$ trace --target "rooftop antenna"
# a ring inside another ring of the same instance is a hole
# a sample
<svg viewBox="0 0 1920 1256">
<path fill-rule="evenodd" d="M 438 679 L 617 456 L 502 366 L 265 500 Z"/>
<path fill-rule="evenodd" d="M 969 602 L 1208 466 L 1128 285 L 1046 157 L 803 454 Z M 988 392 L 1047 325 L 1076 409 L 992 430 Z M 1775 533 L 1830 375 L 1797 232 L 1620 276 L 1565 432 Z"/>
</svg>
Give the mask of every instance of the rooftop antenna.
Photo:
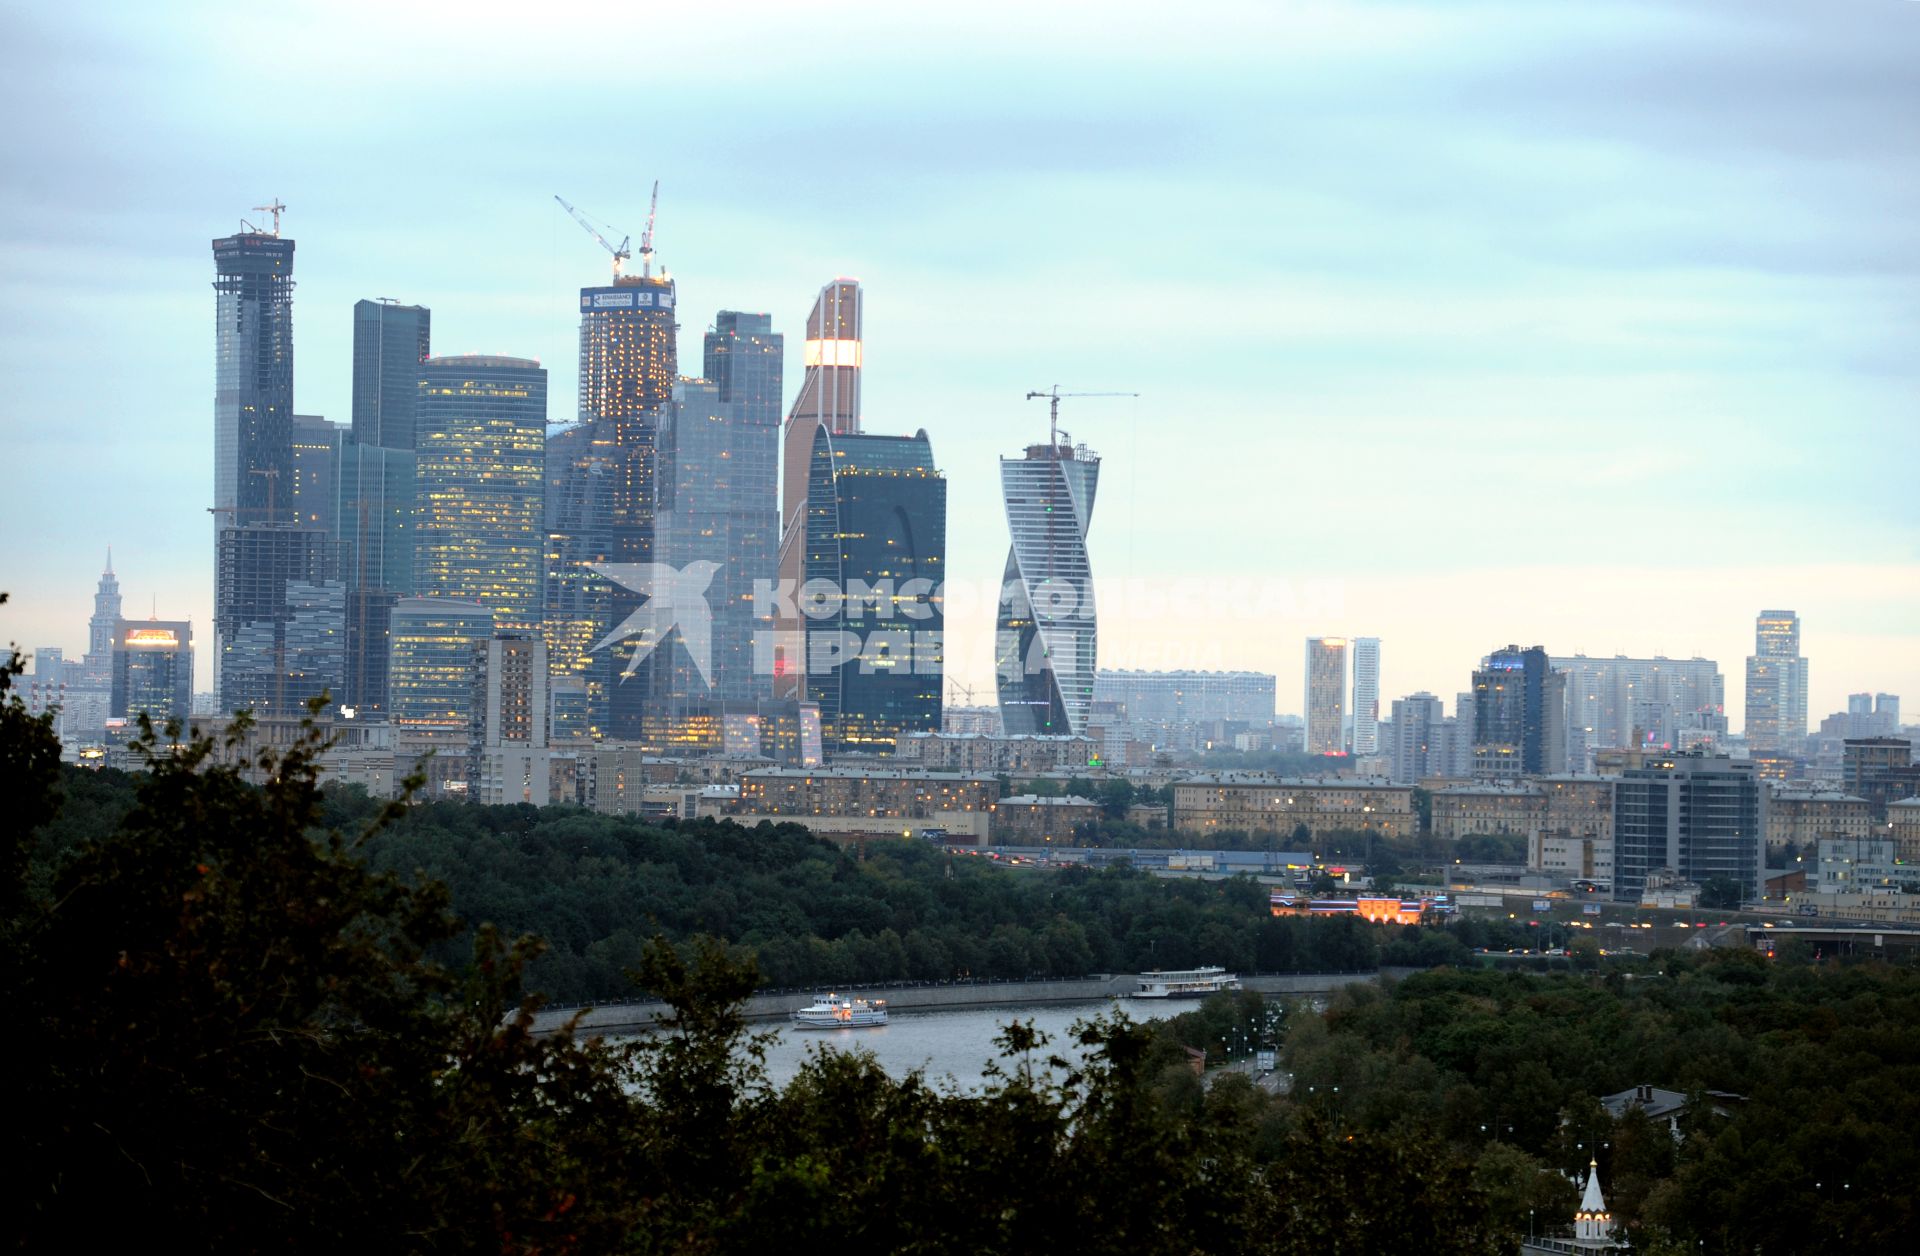
<svg viewBox="0 0 1920 1256">
<path fill-rule="evenodd" d="M 1058 384 L 1047 391 L 1028 391 L 1025 399 L 1049 399 L 1050 425 L 1049 448 L 1058 448 L 1061 433 L 1058 426 L 1058 403 L 1064 398 L 1103 397 L 1139 397 L 1138 392 L 1080 392 L 1062 393 Z"/>
</svg>

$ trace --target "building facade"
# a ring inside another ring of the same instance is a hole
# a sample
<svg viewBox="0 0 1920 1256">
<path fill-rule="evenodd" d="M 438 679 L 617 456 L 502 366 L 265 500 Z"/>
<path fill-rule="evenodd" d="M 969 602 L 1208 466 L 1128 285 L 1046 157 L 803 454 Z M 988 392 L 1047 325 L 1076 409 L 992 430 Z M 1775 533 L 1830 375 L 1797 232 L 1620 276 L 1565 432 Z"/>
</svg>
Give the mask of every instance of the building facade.
<svg viewBox="0 0 1920 1256">
<path fill-rule="evenodd" d="M 434 357 L 421 364 L 416 423 L 416 509 L 414 590 L 417 596 L 478 602 L 493 611 L 502 629 L 539 630 L 543 611 L 542 569 L 547 372 L 532 360 L 492 355 Z"/>
<path fill-rule="evenodd" d="M 1051 796 L 1027 794 L 1001 798 L 993 807 L 990 824 L 991 842 L 997 845 L 1074 845 L 1080 826 L 1099 822 L 1105 812 L 1100 804 L 1090 799 L 1069 795 Z"/>
<path fill-rule="evenodd" d="M 806 583 L 823 592 L 821 601 L 808 600 L 806 700 L 819 706 L 827 755 L 861 752 L 891 754 L 901 734 L 940 729 L 944 667 L 942 587 L 946 544 L 946 486 L 924 430 L 912 437 L 836 435 L 821 424 L 816 431 L 807 496 Z"/>
<path fill-rule="evenodd" d="M 419 391 L 419 367 L 431 354 L 431 313 L 426 307 L 363 299 L 354 305 L 351 421 L 353 444 L 391 450 L 413 450 L 416 444 L 414 428 Z"/>
<path fill-rule="evenodd" d="M 1771 794 L 1767 811 L 1766 852 L 1770 859 L 1784 854 L 1789 847 L 1802 851 L 1814 850 L 1822 839 L 1865 840 L 1871 835 L 1874 819 L 1867 799 L 1841 791 L 1776 789 Z"/>
<path fill-rule="evenodd" d="M 914 732 L 903 735 L 898 742 L 895 755 L 904 763 L 911 762 L 928 769 L 998 774 L 1038 773 L 1086 768 L 1099 764 L 1098 746 L 1091 738 L 1065 735 L 1017 735 L 965 734 L 941 732 Z"/>
<path fill-rule="evenodd" d="M 1346 752 L 1345 730 L 1348 644 L 1344 637 L 1307 638 L 1304 691 L 1305 731 L 1305 751 L 1310 754 L 1337 755 Z"/>
<path fill-rule="evenodd" d="M 780 548 L 777 567 L 780 587 L 796 592 L 805 580 L 810 558 L 808 494 L 811 486 L 812 464 L 819 434 L 852 435 L 861 431 L 860 391 L 863 362 L 863 294 L 859 281 L 842 277 L 822 286 L 807 320 L 803 360 L 805 375 L 783 432 Z M 809 622 L 798 606 L 777 608 L 770 665 L 774 697 L 803 698 L 806 688 Z"/>
<path fill-rule="evenodd" d="M 1137 724 L 1184 725 L 1236 720 L 1263 727 L 1273 723 L 1276 709 L 1277 678 L 1271 674 L 1247 671 L 1145 671 L 1105 669 L 1096 675 L 1094 701 L 1123 705 L 1128 721 Z"/>
<path fill-rule="evenodd" d="M 1431 777 L 1450 775 L 1450 764 L 1447 752 L 1442 701 L 1430 693 L 1423 691 L 1394 701 L 1391 708 L 1390 775 L 1394 782 L 1412 784 Z"/>
<path fill-rule="evenodd" d="M 998 784 L 991 775 L 917 770 L 849 767 L 814 769 L 769 768 L 747 772 L 740 779 L 739 812 L 753 815 L 846 817 L 884 819 L 929 819 L 940 813 L 987 813 L 999 797 Z"/>
<path fill-rule="evenodd" d="M 742 422 L 769 429 L 778 434 L 783 396 L 784 335 L 773 331 L 770 314 L 720 310 L 716 315 L 714 325 L 703 340 L 703 376 L 717 388 L 718 400 L 734 407 Z M 777 498 L 770 507 L 778 518 Z"/>
<path fill-rule="evenodd" d="M 1588 749 L 1640 746 L 1658 749 L 1675 747 L 1683 729 L 1702 726 L 1697 716 L 1724 717 L 1724 682 L 1717 663 L 1705 659 L 1629 658 L 1625 656 L 1602 658 L 1575 655 L 1550 657 L 1550 667 L 1567 675 L 1567 719 L 1571 735 L 1582 733 Z"/>
<path fill-rule="evenodd" d="M 1418 820 L 1412 806 L 1412 787 L 1379 780 L 1356 778 L 1287 779 L 1255 774 L 1224 773 L 1199 776 L 1173 781 L 1172 827 L 1199 839 L 1220 832 L 1270 833 L 1285 837 L 1297 835 L 1303 827 L 1306 836 L 1315 838 L 1333 832 L 1370 832 L 1389 837 L 1411 836 Z"/>
<path fill-rule="evenodd" d="M 1362 637 L 1353 639 L 1353 656 L 1352 749 L 1355 756 L 1372 756 L 1381 752 L 1378 727 L 1380 711 L 1380 642 L 1378 638 Z"/>
<path fill-rule="evenodd" d="M 1473 777 L 1484 780 L 1507 780 L 1566 771 L 1566 676 L 1553 670 L 1544 648 L 1509 646 L 1491 653 L 1484 666 L 1473 673 Z"/>
<path fill-rule="evenodd" d="M 1800 652 L 1800 619 L 1792 610 L 1764 610 L 1756 619 L 1756 652 L 1746 660 L 1745 735 L 1750 748 L 1757 750 L 1794 750 L 1805 737 L 1808 723 L 1808 664 Z"/>
<path fill-rule="evenodd" d="M 192 686 L 192 629 L 188 621 L 117 621 L 111 640 L 112 678 L 110 716 L 132 719 L 144 711 L 158 727 L 172 718 L 184 722 L 191 716 Z"/>
<path fill-rule="evenodd" d="M 1011 539 L 996 616 L 995 649 L 997 690 L 1003 731 L 1012 734 L 1080 735 L 1087 731 L 1097 671 L 1097 617 L 1086 538 L 1098 486 L 1100 458 L 1083 444 L 1077 447 L 1058 442 L 1056 434 L 1048 444 L 1028 446 L 1022 459 L 1000 459 L 1002 499 Z"/>
<path fill-rule="evenodd" d="M 1719 877 L 1737 884 L 1744 902 L 1761 898 L 1767 791 L 1748 761 L 1685 755 L 1649 760 L 1640 767 L 1627 769 L 1615 787 L 1614 832 L 1615 872 L 1613 895 L 1618 901 L 1638 901 L 1649 886 L 1670 879 L 1702 886 Z"/>
<path fill-rule="evenodd" d="M 463 762 L 473 723 L 476 658 L 496 633 L 494 610 L 475 601 L 418 597 L 401 599 L 391 611 L 389 719 L 397 735 L 410 741 L 456 747 Z"/>
<path fill-rule="evenodd" d="M 287 525 L 251 525 L 220 529 L 216 557 L 215 636 L 221 713 L 249 710 L 257 714 L 298 715 L 307 699 L 330 680 L 337 696 L 344 675 L 304 674 L 289 681 L 297 664 L 288 657 L 313 641 L 312 631 L 302 631 L 297 640 L 289 636 L 297 617 L 310 630 L 317 614 L 314 590 L 334 585 L 334 549 L 325 530 Z"/>
</svg>

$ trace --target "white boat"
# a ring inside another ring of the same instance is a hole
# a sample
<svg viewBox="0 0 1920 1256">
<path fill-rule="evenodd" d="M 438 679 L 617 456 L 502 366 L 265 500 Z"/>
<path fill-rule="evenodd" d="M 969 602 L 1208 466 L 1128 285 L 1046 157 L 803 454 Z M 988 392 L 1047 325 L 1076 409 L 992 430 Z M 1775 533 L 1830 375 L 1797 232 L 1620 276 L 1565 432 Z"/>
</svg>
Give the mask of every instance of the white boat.
<svg viewBox="0 0 1920 1256">
<path fill-rule="evenodd" d="M 1187 970 L 1152 970 L 1138 975 L 1139 988 L 1131 993 L 1133 998 L 1201 998 L 1225 991 L 1241 989 L 1241 983 L 1236 974 L 1228 973 L 1223 967 L 1213 966 Z"/>
<path fill-rule="evenodd" d="M 871 1000 L 859 998 L 846 998 L 830 993 L 825 999 L 793 1012 L 790 1017 L 798 1027 L 828 1029 L 882 1026 L 888 1022 L 888 1014 L 884 1000 Z"/>
</svg>

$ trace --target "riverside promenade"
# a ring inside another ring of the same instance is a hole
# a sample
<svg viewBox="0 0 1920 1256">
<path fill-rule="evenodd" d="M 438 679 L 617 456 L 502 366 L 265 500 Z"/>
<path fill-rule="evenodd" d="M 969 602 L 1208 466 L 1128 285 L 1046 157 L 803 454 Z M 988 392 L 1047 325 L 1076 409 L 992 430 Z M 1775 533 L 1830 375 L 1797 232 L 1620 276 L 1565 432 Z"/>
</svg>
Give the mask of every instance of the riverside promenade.
<svg viewBox="0 0 1920 1256">
<path fill-rule="evenodd" d="M 890 1011 L 1002 1007 L 1101 1002 L 1130 994 L 1140 984 L 1134 974 L 1109 974 L 1080 979 L 997 982 L 887 983 L 838 987 L 838 992 L 852 996 L 884 998 Z M 584 1036 L 646 1032 L 669 1014 L 669 1007 L 655 1000 L 598 1005 L 549 1007 L 536 1015 L 535 1033 L 552 1033 L 577 1014 L 581 1015 L 579 1030 Z M 1378 981 L 1383 972 L 1396 977 L 1412 970 L 1394 969 L 1362 972 L 1241 975 L 1244 989 L 1271 995 L 1306 995 L 1327 993 L 1350 984 Z M 829 991 L 824 986 L 802 991 L 775 991 L 748 998 L 745 1016 L 752 1021 L 781 1020 Z"/>
</svg>

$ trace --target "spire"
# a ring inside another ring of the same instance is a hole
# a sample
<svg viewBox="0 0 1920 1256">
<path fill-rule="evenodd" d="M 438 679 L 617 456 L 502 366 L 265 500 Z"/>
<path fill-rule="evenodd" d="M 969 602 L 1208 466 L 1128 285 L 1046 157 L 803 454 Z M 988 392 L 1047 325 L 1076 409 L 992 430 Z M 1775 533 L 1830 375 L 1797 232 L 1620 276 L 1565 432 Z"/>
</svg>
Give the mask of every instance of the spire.
<svg viewBox="0 0 1920 1256">
<path fill-rule="evenodd" d="M 1579 1211 L 1588 1214 L 1604 1214 L 1607 1209 L 1598 1179 L 1597 1158 L 1590 1160 L 1590 1169 Z"/>
<path fill-rule="evenodd" d="M 113 575 L 111 552 L 111 546 L 109 545 L 106 552 L 105 566 L 103 571 L 103 575 L 109 576 Z"/>
</svg>

